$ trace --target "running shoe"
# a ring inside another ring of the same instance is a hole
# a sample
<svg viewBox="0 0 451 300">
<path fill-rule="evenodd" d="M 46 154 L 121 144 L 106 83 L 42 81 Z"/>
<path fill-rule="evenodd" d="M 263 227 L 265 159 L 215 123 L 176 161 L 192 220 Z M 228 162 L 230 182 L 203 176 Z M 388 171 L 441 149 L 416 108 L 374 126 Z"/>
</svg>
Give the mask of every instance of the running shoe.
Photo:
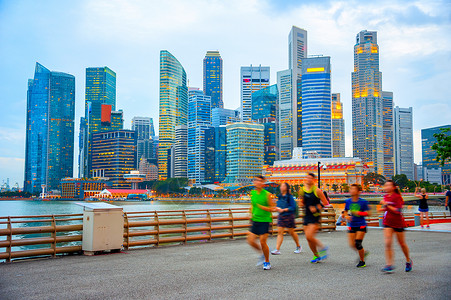
<svg viewBox="0 0 451 300">
<path fill-rule="evenodd" d="M 326 246 L 321 250 L 319 252 L 319 257 L 322 259 L 320 260 L 324 260 L 328 258 L 329 254 L 329 248 L 330 247 Z"/>
<path fill-rule="evenodd" d="M 422 224 L 421 226 L 422 230 L 424 227 Z"/>
<path fill-rule="evenodd" d="M 427 225 L 427 228 L 430 228 L 430 225 Z"/>
<path fill-rule="evenodd" d="M 264 262 L 263 265 L 263 270 L 270 270 L 271 268 L 271 266 L 269 262 Z"/>
<path fill-rule="evenodd" d="M 275 255 L 279 255 L 282 253 L 278 250 L 276 249 L 270 252 L 272 253 L 270 254 Z"/>
<path fill-rule="evenodd" d="M 265 263 L 265 259 L 264 255 L 261 255 L 258 259 L 258 261 L 256 265 L 257 266 L 263 265 L 264 261 Z"/>
<path fill-rule="evenodd" d="M 321 257 L 314 256 L 312 260 L 309 262 L 314 263 L 319 263 L 321 261 Z"/>
<path fill-rule="evenodd" d="M 357 268 L 361 268 L 366 267 L 366 263 L 363 261 L 359 261 L 359 262 L 356 266 Z"/>
<path fill-rule="evenodd" d="M 406 262 L 405 272 L 410 272 L 412 269 L 413 263 L 411 259 L 410 258 L 410 262 Z"/>
<path fill-rule="evenodd" d="M 301 253 L 302 249 L 302 246 L 298 246 L 300 247 L 296 247 L 296 250 L 294 250 L 294 253 L 297 254 Z"/>
<path fill-rule="evenodd" d="M 392 273 L 394 269 L 395 268 L 391 266 L 387 266 L 385 267 L 380 271 L 387 273 Z"/>
</svg>

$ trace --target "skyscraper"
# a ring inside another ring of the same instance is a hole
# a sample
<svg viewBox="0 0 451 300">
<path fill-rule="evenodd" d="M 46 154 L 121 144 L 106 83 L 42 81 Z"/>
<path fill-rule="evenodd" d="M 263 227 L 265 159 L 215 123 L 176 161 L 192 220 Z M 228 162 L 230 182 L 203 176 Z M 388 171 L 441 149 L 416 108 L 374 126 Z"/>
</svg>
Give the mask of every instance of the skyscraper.
<svg viewBox="0 0 451 300">
<path fill-rule="evenodd" d="M 204 132 L 205 138 L 205 147 L 204 151 L 205 155 L 205 162 L 204 183 L 214 183 L 215 181 L 215 131 L 219 128 L 212 127 L 208 127 Z"/>
<path fill-rule="evenodd" d="M 382 92 L 382 75 L 379 69 L 379 48 L 377 42 L 377 32 L 364 30 L 358 33 L 356 39 L 356 43 L 354 47 L 354 72 L 352 72 L 352 120 L 353 142 L 353 156 L 361 158 L 364 163 L 374 163 L 375 172 L 383 174 L 384 157 L 383 136 L 383 117 L 382 112 L 383 104 L 381 92 Z"/>
<path fill-rule="evenodd" d="M 222 59 L 218 51 L 207 51 L 206 55 L 203 61 L 203 88 L 205 95 L 211 97 L 211 108 L 223 108 L 223 73 L 222 69 L 223 63 Z"/>
<path fill-rule="evenodd" d="M 218 108 L 212 108 L 212 126 L 214 127 L 218 127 L 222 125 L 226 125 L 230 123 L 240 122 L 240 120 L 239 111 L 230 109 Z"/>
<path fill-rule="evenodd" d="M 85 105 L 85 116 L 81 118 L 80 124 L 79 149 L 79 177 L 91 177 L 91 147 L 92 137 L 94 133 L 123 129 L 122 111 L 116 111 L 116 73 L 107 67 L 91 67 L 86 69 Z"/>
<path fill-rule="evenodd" d="M 263 67 L 261 66 L 255 67 L 251 65 L 250 67 L 241 67 L 240 86 L 241 84 L 241 120 L 244 122 L 251 122 L 252 116 L 252 93 L 268 86 L 270 79 L 270 67 Z"/>
<path fill-rule="evenodd" d="M 187 178 L 187 158 L 188 160 L 187 153 L 187 125 L 180 125 L 175 127 L 176 135 L 174 147 L 174 172 L 173 177 L 180 178 Z"/>
<path fill-rule="evenodd" d="M 195 185 L 203 184 L 205 180 L 205 130 L 211 127 L 211 100 L 210 96 L 205 96 L 203 92 L 198 89 L 190 88 L 189 92 L 188 109 L 188 149 L 187 153 L 188 161 L 188 179 L 192 180 Z"/>
<path fill-rule="evenodd" d="M 255 176 L 262 174 L 264 151 L 264 126 L 260 124 L 246 123 L 236 123 L 227 125 L 226 129 L 227 131 L 227 182 L 241 184 L 249 184 Z"/>
<path fill-rule="evenodd" d="M 396 106 L 394 110 L 394 135 L 395 141 L 394 145 L 395 155 L 395 174 L 405 174 L 409 180 L 414 180 L 414 158 L 413 135 L 413 112 L 412 107 L 406 108 L 401 108 Z"/>
<path fill-rule="evenodd" d="M 260 124 L 264 125 L 264 165 L 273 165 L 276 158 L 276 108 L 278 100 L 278 94 L 277 85 L 271 85 L 252 94 L 252 120 Z"/>
<path fill-rule="evenodd" d="M 447 162 L 442 168 L 438 161 L 436 161 L 437 154 L 435 150 L 432 150 L 432 146 L 438 141 L 433 135 L 441 132 L 441 128 L 450 128 L 451 130 L 451 125 L 444 125 L 436 127 L 424 129 L 421 130 L 422 148 L 422 162 L 423 170 L 437 169 L 441 168 L 442 174 L 442 184 L 447 185 L 451 185 L 451 162 Z"/>
<path fill-rule="evenodd" d="M 74 134 L 75 102 L 75 77 L 69 74 L 51 71 L 40 64 L 36 63 L 34 78 L 28 80 L 27 103 L 26 140 L 24 180 L 24 190 L 31 193 L 35 193 L 41 190 L 41 185 L 46 185 L 48 189 L 57 189 L 62 178 L 73 176 Z"/>
<path fill-rule="evenodd" d="M 343 108 L 342 103 L 340 100 L 340 93 L 333 93 L 332 96 L 332 157 L 345 157 L 345 126 L 343 116 Z"/>
<path fill-rule="evenodd" d="M 289 68 L 292 73 L 292 90 L 291 94 L 292 98 L 292 109 L 293 117 L 292 128 L 293 134 L 293 147 L 302 147 L 302 91 L 301 87 L 302 83 L 302 63 L 305 58 L 307 58 L 307 31 L 292 25 L 292 28 L 289 34 Z"/>
<path fill-rule="evenodd" d="M 383 134 L 384 156 L 384 170 L 383 174 L 387 179 L 391 178 L 394 174 L 394 138 L 393 107 L 393 92 L 383 91 L 382 90 L 383 108 Z"/>
<path fill-rule="evenodd" d="M 277 117 L 278 121 L 277 134 L 277 151 L 276 155 L 278 160 L 287 160 L 292 158 L 293 142 L 294 142 L 293 135 L 293 122 L 296 120 L 293 116 L 293 107 L 292 86 L 293 88 L 292 79 L 292 70 L 288 69 L 288 70 L 277 72 L 277 83 L 279 95 L 278 94 Z"/>
<path fill-rule="evenodd" d="M 308 155 L 309 153 L 317 155 L 322 158 L 328 158 L 332 157 L 332 153 L 331 102 L 331 78 L 330 57 L 305 58 L 302 63 L 302 144 L 303 152 Z"/>
<path fill-rule="evenodd" d="M 160 90 L 159 129 L 159 148 L 158 155 L 159 179 L 166 179 L 167 173 L 168 151 L 175 142 L 175 127 L 181 125 L 187 125 L 187 107 L 188 101 L 187 78 L 186 73 L 183 67 L 180 63 L 171 53 L 164 49 L 160 53 Z"/>
<path fill-rule="evenodd" d="M 218 127 L 214 127 L 215 131 L 215 182 L 222 182 L 226 179 L 227 171 L 226 164 L 227 158 L 227 136 L 226 125 L 222 125 Z"/>
<path fill-rule="evenodd" d="M 154 136 L 155 136 L 155 132 L 154 128 L 153 119 L 149 117 L 134 117 L 132 120 L 132 130 L 137 132 L 137 140 L 143 140 L 148 139 Z"/>
</svg>

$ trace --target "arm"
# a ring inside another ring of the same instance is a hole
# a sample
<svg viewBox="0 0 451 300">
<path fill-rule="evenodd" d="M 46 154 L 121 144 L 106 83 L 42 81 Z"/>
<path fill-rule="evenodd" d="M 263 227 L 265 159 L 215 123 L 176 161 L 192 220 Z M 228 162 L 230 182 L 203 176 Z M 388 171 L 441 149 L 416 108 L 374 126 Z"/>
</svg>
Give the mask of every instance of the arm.
<svg viewBox="0 0 451 300">
<path fill-rule="evenodd" d="M 266 211 L 273 212 L 276 210 L 274 200 L 274 198 L 272 194 L 268 194 L 268 202 L 269 206 L 263 206 L 259 204 L 256 205 L 261 209 Z"/>
<path fill-rule="evenodd" d="M 322 190 L 321 189 L 317 189 L 318 197 L 319 197 L 323 207 L 329 204 L 329 203 Z"/>
</svg>

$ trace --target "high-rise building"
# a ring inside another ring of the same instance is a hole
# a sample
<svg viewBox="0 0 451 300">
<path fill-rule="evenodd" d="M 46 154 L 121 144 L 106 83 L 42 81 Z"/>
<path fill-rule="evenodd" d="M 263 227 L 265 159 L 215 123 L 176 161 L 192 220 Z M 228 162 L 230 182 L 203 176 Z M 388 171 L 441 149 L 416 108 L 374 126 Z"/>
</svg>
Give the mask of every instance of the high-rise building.
<svg viewBox="0 0 451 300">
<path fill-rule="evenodd" d="M 226 129 L 227 131 L 227 182 L 239 184 L 249 184 L 255 176 L 262 174 L 264 155 L 264 126 L 260 124 L 248 123 L 236 123 L 227 125 Z"/>
<path fill-rule="evenodd" d="M 406 108 L 401 108 L 396 106 L 394 110 L 394 142 L 395 164 L 395 174 L 405 174 L 409 180 L 414 180 L 414 158 L 413 135 L 413 112 L 412 107 Z"/>
<path fill-rule="evenodd" d="M 91 67 L 86 69 L 85 105 L 85 116 L 81 118 L 80 124 L 79 147 L 79 178 L 87 177 L 88 178 L 92 176 L 92 166 L 91 144 L 93 134 L 97 132 L 103 132 L 123 129 L 123 115 L 122 111 L 116 111 L 116 73 L 107 67 Z"/>
<path fill-rule="evenodd" d="M 277 160 L 286 160 L 291 159 L 293 147 L 293 123 L 295 120 L 293 112 L 292 81 L 292 70 L 288 69 L 288 70 L 277 72 L 277 83 L 279 95 L 278 94 L 277 117 L 278 122 L 277 131 Z"/>
<path fill-rule="evenodd" d="M 270 67 L 263 67 L 260 65 L 257 67 L 251 65 L 248 67 L 241 67 L 240 83 L 241 89 L 241 118 L 242 122 L 251 122 L 252 116 L 252 93 L 268 86 L 269 86 L 270 76 Z"/>
<path fill-rule="evenodd" d="M 252 120 L 260 124 L 264 125 L 264 165 L 273 165 L 276 158 L 276 110 L 278 99 L 278 94 L 277 85 L 271 85 L 252 94 Z"/>
<path fill-rule="evenodd" d="M 40 64 L 36 63 L 34 78 L 28 81 L 25 161 L 24 180 L 24 190 L 31 193 L 35 193 L 41 190 L 41 186 L 45 184 L 48 190 L 58 189 L 62 178 L 73 176 L 74 136 L 75 101 L 75 77 L 69 74 L 51 71 Z"/>
<path fill-rule="evenodd" d="M 289 34 L 289 68 L 292 73 L 291 77 L 292 83 L 292 90 L 291 94 L 292 98 L 292 106 L 293 120 L 292 124 L 293 140 L 293 147 L 302 147 L 302 71 L 302 64 L 304 59 L 307 58 L 307 31 L 292 25 L 292 28 Z"/>
<path fill-rule="evenodd" d="M 433 134 L 441 133 L 441 128 L 450 128 L 451 130 L 451 125 L 443 125 L 445 126 L 440 126 L 421 130 L 422 148 L 422 161 L 423 169 L 427 169 L 429 170 L 441 168 L 442 180 L 442 184 L 447 185 L 451 185 L 451 162 L 445 163 L 443 167 L 440 164 L 436 159 L 437 155 L 436 151 L 431 148 L 437 141 Z"/>
<path fill-rule="evenodd" d="M 203 88 L 205 95 L 211 97 L 211 108 L 223 108 L 223 62 L 221 57 L 219 51 L 207 51 L 206 55 L 203 61 Z"/>
<path fill-rule="evenodd" d="M 353 156 L 361 158 L 364 163 L 373 163 L 374 168 L 376 173 L 383 174 L 384 158 L 383 135 L 383 118 L 382 111 L 383 107 L 382 94 L 382 75 L 379 69 L 379 48 L 377 42 L 377 32 L 364 30 L 358 33 L 356 39 L 356 43 L 354 47 L 354 72 L 352 72 L 352 121 L 353 143 Z"/>
<path fill-rule="evenodd" d="M 302 144 L 303 152 L 308 155 L 313 153 L 319 157 L 324 158 L 332 157 L 331 99 L 331 78 L 330 57 L 324 57 L 305 58 L 302 63 Z"/>
<path fill-rule="evenodd" d="M 124 175 L 128 174 L 132 171 L 137 169 L 136 152 L 136 132 L 131 130 L 116 130 L 114 131 L 94 133 L 92 141 L 92 171 L 93 177 L 100 177 L 107 178 L 114 188 L 130 188 L 131 184 L 124 179 Z"/>
<path fill-rule="evenodd" d="M 187 119 L 188 99 L 187 78 L 186 73 L 183 67 L 180 63 L 171 53 L 163 49 L 160 53 L 160 94 L 159 125 L 159 148 L 158 155 L 159 179 L 165 179 L 167 175 L 168 150 L 175 144 L 175 127 L 181 125 L 187 125 Z"/>
<path fill-rule="evenodd" d="M 222 125 L 215 128 L 215 182 L 222 182 L 226 179 L 227 171 L 227 162 L 226 164 L 227 158 L 227 136 L 226 125 Z"/>
<path fill-rule="evenodd" d="M 153 121 L 153 119 L 149 117 L 134 117 L 132 120 L 132 124 L 131 128 L 132 130 L 137 132 L 137 140 L 145 140 L 155 136 L 155 131 Z"/>
<path fill-rule="evenodd" d="M 187 178 L 187 158 L 188 160 L 187 153 L 187 125 L 180 125 L 175 127 L 176 135 L 174 147 L 174 172 L 173 177 L 183 178 Z"/>
<path fill-rule="evenodd" d="M 203 92 L 198 89 L 190 88 L 189 92 L 188 109 L 188 149 L 187 153 L 188 161 L 188 179 L 192 181 L 195 185 L 199 185 L 205 182 L 205 130 L 211 127 L 211 100 L 210 96 L 205 96 Z"/>
<path fill-rule="evenodd" d="M 340 93 L 333 93 L 332 96 L 332 157 L 345 157 L 345 126 L 343 116 L 343 108 L 342 103 L 340 100 Z"/>
<path fill-rule="evenodd" d="M 384 169 L 383 174 L 385 178 L 390 179 L 394 174 L 394 137 L 393 108 L 393 92 L 383 91 L 382 90 L 383 108 L 382 112 L 383 116 L 383 135 L 384 157 Z"/>
<path fill-rule="evenodd" d="M 145 159 L 143 159 L 139 161 L 139 173 L 141 174 L 145 174 L 146 176 L 145 180 L 147 181 L 151 181 L 159 179 L 158 178 L 158 168 L 155 164 L 151 163 L 147 160 Z M 147 188 L 151 188 L 150 186 Z"/>
<path fill-rule="evenodd" d="M 240 122 L 240 120 L 239 111 L 230 109 L 218 108 L 212 108 L 212 126 L 214 127 L 218 127 L 222 125 L 226 125 L 231 123 Z"/>
<path fill-rule="evenodd" d="M 214 183 L 215 181 L 215 130 L 218 128 L 212 127 L 208 127 L 204 132 L 205 146 L 204 150 L 205 156 L 205 162 L 204 183 Z"/>
</svg>

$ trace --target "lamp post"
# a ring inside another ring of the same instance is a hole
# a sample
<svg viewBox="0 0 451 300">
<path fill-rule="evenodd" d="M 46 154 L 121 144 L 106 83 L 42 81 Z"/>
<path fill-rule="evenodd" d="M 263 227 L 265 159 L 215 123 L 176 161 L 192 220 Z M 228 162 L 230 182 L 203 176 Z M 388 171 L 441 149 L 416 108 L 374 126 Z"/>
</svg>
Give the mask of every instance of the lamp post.
<svg viewBox="0 0 451 300">
<path fill-rule="evenodd" d="M 326 170 L 326 166 L 320 163 L 322 162 L 318 161 L 317 165 L 318 175 L 318 187 L 319 189 L 321 185 L 320 181 L 321 175 L 321 169 L 322 167 L 325 171 Z"/>
</svg>

